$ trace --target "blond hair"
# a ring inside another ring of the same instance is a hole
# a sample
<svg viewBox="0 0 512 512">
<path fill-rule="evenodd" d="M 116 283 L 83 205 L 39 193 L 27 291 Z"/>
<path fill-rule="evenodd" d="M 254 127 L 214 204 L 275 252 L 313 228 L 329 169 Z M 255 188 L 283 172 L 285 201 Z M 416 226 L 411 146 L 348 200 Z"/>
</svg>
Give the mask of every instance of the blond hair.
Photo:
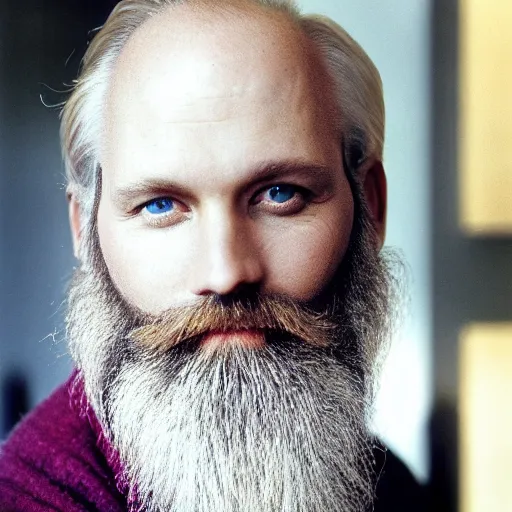
<svg viewBox="0 0 512 512">
<path fill-rule="evenodd" d="M 100 193 L 101 176 L 98 158 L 101 128 L 101 118 L 104 112 L 106 95 L 113 67 L 122 49 L 133 32 L 149 18 L 167 8 L 184 3 L 198 4 L 204 8 L 213 8 L 217 5 L 214 0 L 123 0 L 114 9 L 102 28 L 93 39 L 83 59 L 81 71 L 70 96 L 63 109 L 61 119 L 61 142 L 68 183 L 68 191 L 80 204 L 83 250 L 87 251 L 88 239 L 94 235 L 96 211 Z M 372 61 L 358 43 L 354 41 L 344 29 L 327 17 L 301 14 L 292 0 L 246 0 L 269 9 L 285 13 L 303 32 L 323 58 L 325 67 L 333 83 L 337 107 L 341 117 L 344 146 L 356 148 L 357 160 L 382 160 L 384 136 L 384 103 L 380 76 Z M 82 253 L 82 259 L 87 259 L 87 255 Z"/>
</svg>

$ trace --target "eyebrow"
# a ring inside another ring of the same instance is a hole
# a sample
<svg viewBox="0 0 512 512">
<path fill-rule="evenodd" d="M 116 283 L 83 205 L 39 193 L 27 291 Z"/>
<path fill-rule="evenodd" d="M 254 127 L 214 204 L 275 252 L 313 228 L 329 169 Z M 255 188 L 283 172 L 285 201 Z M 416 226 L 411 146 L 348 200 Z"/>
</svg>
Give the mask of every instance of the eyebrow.
<svg viewBox="0 0 512 512">
<path fill-rule="evenodd" d="M 285 177 L 291 175 L 304 175 L 309 176 L 314 175 L 323 178 L 331 178 L 336 171 L 328 166 L 316 163 L 303 161 L 281 161 L 277 162 L 264 163 L 251 170 L 248 174 L 248 181 L 252 183 L 274 179 L 278 177 Z"/>
<path fill-rule="evenodd" d="M 242 188 L 259 183 L 292 176 L 305 177 L 319 179 L 329 184 L 333 179 L 336 170 L 326 165 L 313 162 L 286 160 L 275 162 L 264 162 L 251 169 L 242 180 L 240 187 Z M 179 184 L 170 179 L 147 177 L 115 188 L 111 195 L 113 202 L 122 207 L 127 207 L 144 197 L 174 193 L 186 198 L 193 195 L 189 188 Z"/>
</svg>

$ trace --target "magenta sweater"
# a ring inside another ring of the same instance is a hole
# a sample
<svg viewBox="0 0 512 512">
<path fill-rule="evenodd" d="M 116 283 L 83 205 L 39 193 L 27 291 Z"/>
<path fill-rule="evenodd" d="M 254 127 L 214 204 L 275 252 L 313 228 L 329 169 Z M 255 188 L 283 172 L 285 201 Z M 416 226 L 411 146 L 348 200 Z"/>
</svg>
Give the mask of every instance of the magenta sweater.
<svg viewBox="0 0 512 512">
<path fill-rule="evenodd" d="M 83 398 L 83 390 L 71 390 L 72 377 L 20 423 L 0 450 L 0 512 L 40 512 L 44 511 L 75 512 L 91 511 L 106 512 L 124 512 L 129 509 L 127 502 L 120 491 L 125 489 L 118 461 L 103 437 L 93 412 L 81 412 L 88 408 L 79 406 Z"/>
<path fill-rule="evenodd" d="M 83 389 L 71 386 L 74 376 L 54 392 L 49 398 L 23 419 L 0 449 L 0 512 L 143 512 L 143 508 L 135 501 L 128 502 L 126 498 L 127 487 L 117 455 L 105 439 L 94 413 L 87 406 Z M 427 509 L 424 492 L 404 465 L 388 451 L 376 449 L 375 454 L 377 467 L 381 469 L 374 512 L 419 512 Z"/>
</svg>

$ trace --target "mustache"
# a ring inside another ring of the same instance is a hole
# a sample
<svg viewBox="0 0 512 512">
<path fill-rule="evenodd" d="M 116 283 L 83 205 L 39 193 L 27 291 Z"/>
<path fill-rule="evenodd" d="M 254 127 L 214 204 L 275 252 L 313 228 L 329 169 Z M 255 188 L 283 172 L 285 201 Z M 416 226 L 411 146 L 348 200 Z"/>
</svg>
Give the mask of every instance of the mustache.
<svg viewBox="0 0 512 512">
<path fill-rule="evenodd" d="M 165 352 L 180 344 L 197 339 L 212 331 L 221 333 L 245 330 L 275 331 L 288 335 L 314 347 L 321 348 L 328 347 L 339 326 L 328 309 L 318 312 L 305 304 L 286 296 L 273 294 L 258 294 L 251 297 L 239 297 L 225 301 L 216 296 L 205 297 L 193 304 L 174 307 L 154 317 L 144 325 L 131 331 L 128 338 L 150 351 Z"/>
</svg>

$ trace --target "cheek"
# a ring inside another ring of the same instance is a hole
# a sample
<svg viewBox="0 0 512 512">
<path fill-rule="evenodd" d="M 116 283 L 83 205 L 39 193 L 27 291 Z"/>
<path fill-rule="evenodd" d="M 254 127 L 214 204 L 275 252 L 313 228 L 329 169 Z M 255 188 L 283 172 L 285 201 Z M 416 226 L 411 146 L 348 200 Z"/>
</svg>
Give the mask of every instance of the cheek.
<svg viewBox="0 0 512 512">
<path fill-rule="evenodd" d="M 181 300 L 180 291 L 185 289 L 184 278 L 187 274 L 186 265 L 190 255 L 182 248 L 191 246 L 183 238 L 183 234 L 176 230 L 172 233 L 156 229 L 151 230 L 134 228 L 130 220 L 115 220 L 100 206 L 98 213 L 98 232 L 101 249 L 113 283 L 127 302 L 148 313 L 156 314 Z"/>
<path fill-rule="evenodd" d="M 270 291 L 289 295 L 300 300 L 311 300 L 325 288 L 333 277 L 343 258 L 348 246 L 352 228 L 353 214 L 351 205 L 347 204 L 343 209 L 331 212 L 327 215 L 313 217 L 281 231 L 282 236 L 278 239 L 272 239 L 272 243 L 267 246 L 268 276 L 268 287 Z"/>
</svg>

